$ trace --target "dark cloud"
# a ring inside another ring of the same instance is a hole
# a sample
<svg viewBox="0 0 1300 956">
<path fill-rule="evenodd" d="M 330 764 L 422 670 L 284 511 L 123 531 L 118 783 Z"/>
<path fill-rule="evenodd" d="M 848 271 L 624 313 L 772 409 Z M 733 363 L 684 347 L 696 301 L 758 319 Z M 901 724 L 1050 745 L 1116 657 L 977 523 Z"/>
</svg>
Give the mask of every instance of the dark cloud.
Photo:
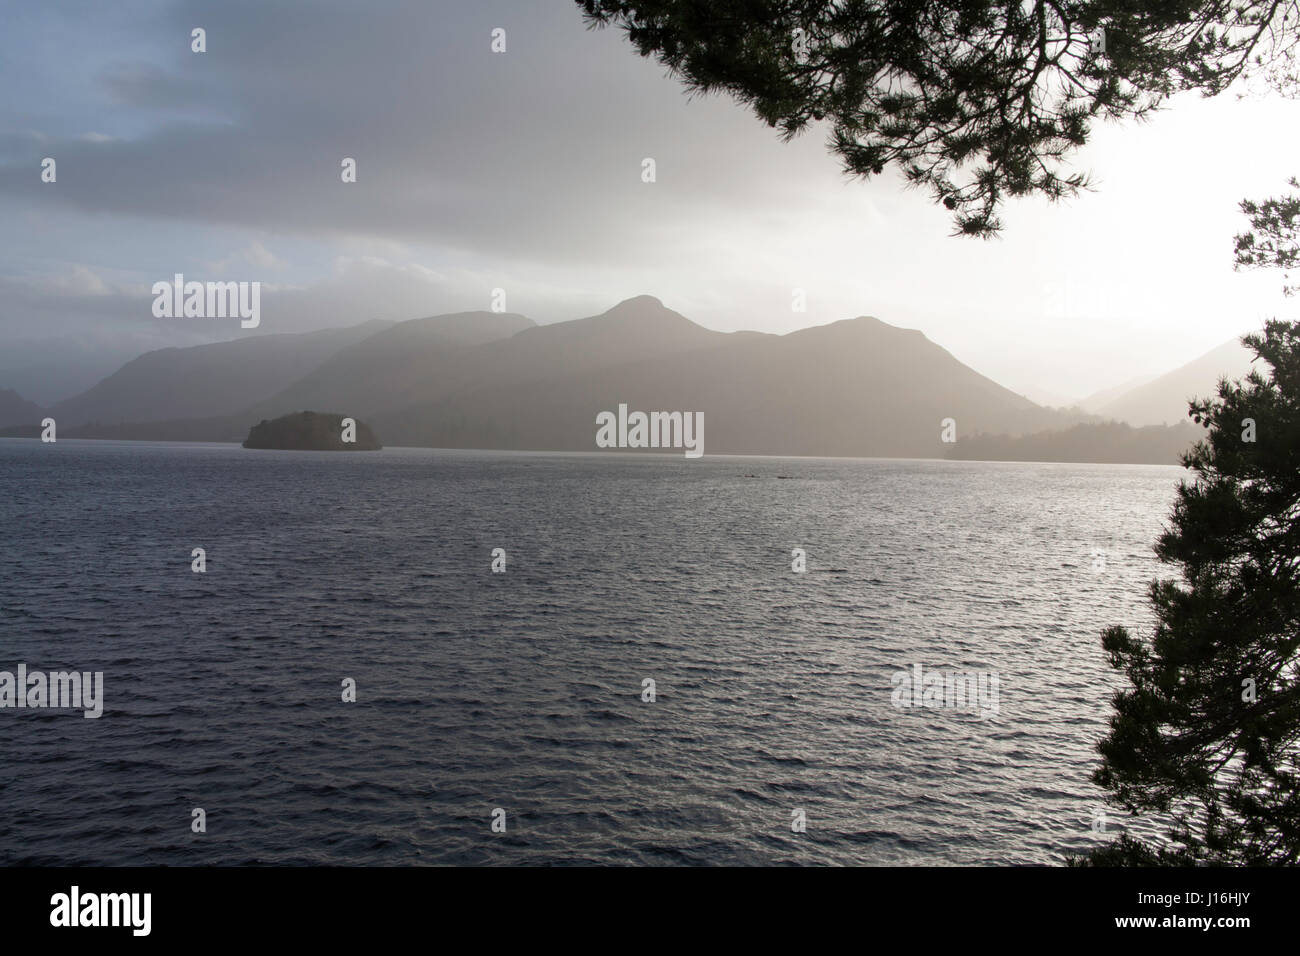
<svg viewBox="0 0 1300 956">
<path fill-rule="evenodd" d="M 1237 199 L 1274 192 L 1290 173 L 1295 107 L 1232 105 L 1224 99 L 1172 109 L 1141 129 L 1100 129 L 1085 169 L 1099 156 L 1102 191 L 1054 208 L 1028 202 L 1009 206 L 1007 234 L 994 245 L 951 240 L 947 215 L 889 174 L 870 183 L 846 181 L 816 132 L 787 144 L 729 98 L 689 99 L 657 63 L 638 57 L 617 31 L 589 31 L 569 0 L 372 0 L 173 2 L 72 0 L 7 9 L 0 61 L 0 257 L 0 337 L 64 336 L 181 344 L 213 330 L 157 324 L 125 290 L 219 261 L 266 286 L 264 331 L 281 331 L 484 307 L 491 287 L 509 287 L 510 307 L 543 322 L 599 312 L 625 297 L 648 292 L 711 328 L 783 331 L 866 313 L 920 328 L 971 364 L 1013 385 L 1039 376 L 1077 394 L 1190 358 L 1274 310 L 1276 292 L 1256 293 L 1232 272 L 1224 244 L 1238 228 Z M 57 285 L 80 268 L 110 288 L 79 299 Z M 1069 281 L 1106 294 L 1061 305 L 1046 286 Z M 254 242 L 287 267 L 230 259 Z M 58 184 L 40 183 L 39 163 L 47 155 L 58 161 Z M 1191 284 L 1157 288 L 1153 276 L 1197 275 Z M 358 183 L 339 181 L 344 156 L 358 160 Z M 190 53 L 190 30 L 207 30 L 207 53 Z M 1236 142 L 1257 144 L 1249 170 L 1240 166 Z M 491 30 L 506 29 L 507 53 L 491 53 Z M 1148 354 L 1170 341 L 1184 349 L 1167 361 Z M 645 157 L 657 161 L 657 183 L 640 181 Z M 795 287 L 807 292 L 807 313 L 790 308 Z"/>
<path fill-rule="evenodd" d="M 170 36 L 172 52 L 153 63 L 115 63 L 100 74 L 101 89 L 120 108 L 154 113 L 152 128 L 138 136 L 97 143 L 68 138 L 29 146 L 24 159 L 0 169 L 0 192 L 67 203 L 82 211 L 228 224 L 315 236 L 362 235 L 436 244 L 534 260 L 597 260 L 708 203 L 761 195 L 798 167 L 794 160 L 755 171 L 740 153 L 745 143 L 776 141 L 735 106 L 719 99 L 681 109 L 682 92 L 612 32 L 586 31 L 576 8 L 537 5 L 406 2 L 377 4 L 236 2 L 175 5 L 163 22 L 147 26 L 155 44 Z M 31 172 L 42 155 L 55 155 L 61 172 L 57 192 L 43 191 Z M 190 54 L 187 41 L 192 24 L 206 28 L 208 53 Z M 344 156 L 358 160 L 358 183 L 344 187 L 338 174 Z M 643 157 L 655 159 L 659 182 L 647 186 L 640 177 Z M 496 26 L 506 30 L 507 52 L 491 53 L 490 34 Z M 719 125 L 732 127 L 732 148 L 720 148 Z"/>
</svg>

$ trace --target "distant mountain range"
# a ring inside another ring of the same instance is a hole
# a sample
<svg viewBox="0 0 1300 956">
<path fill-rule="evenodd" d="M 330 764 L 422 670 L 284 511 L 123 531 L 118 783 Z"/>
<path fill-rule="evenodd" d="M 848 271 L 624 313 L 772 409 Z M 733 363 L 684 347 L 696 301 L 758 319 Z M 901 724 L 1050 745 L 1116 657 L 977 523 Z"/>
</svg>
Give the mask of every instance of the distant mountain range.
<svg viewBox="0 0 1300 956">
<path fill-rule="evenodd" d="M 1254 354 L 1236 339 L 1232 339 L 1191 362 L 1153 380 L 1136 384 L 1115 394 L 1100 393 L 1083 404 L 1084 409 L 1106 419 L 1113 419 L 1135 426 L 1172 425 L 1188 421 L 1188 403 L 1190 399 L 1210 397 L 1216 394 L 1217 381 L 1222 377 L 1237 379 L 1245 376 L 1250 370 Z"/>
<path fill-rule="evenodd" d="M 1108 459 L 1105 435 L 1085 433 L 1103 420 L 1084 411 L 1043 408 L 970 369 L 918 331 L 901 329 L 866 316 L 780 335 L 751 332 L 721 333 L 703 328 L 649 296 L 638 296 L 596 316 L 544 326 L 510 313 L 471 312 L 292 335 L 272 335 L 144 354 L 85 392 L 44 411 L 13 392 L 0 391 L 0 425 L 25 435 L 46 414 L 58 421 L 59 436 L 243 442 L 253 424 L 290 413 L 316 409 L 366 419 L 385 445 L 550 450 L 595 450 L 596 415 L 623 405 L 645 411 L 703 412 L 705 453 L 874 457 L 967 457 L 941 441 L 942 422 L 953 418 L 958 444 L 982 435 L 983 449 L 1009 448 L 987 437 L 1040 435 L 1074 428 L 1090 460 L 1129 460 L 1122 446 Z M 1212 355 L 1118 397 L 1101 409 L 1161 410 L 1182 389 L 1205 395 L 1214 385 L 1196 386 L 1195 378 L 1233 355 Z M 1052 453 L 1070 459 L 1070 446 L 1053 440 Z"/>
<path fill-rule="evenodd" d="M 30 425 L 37 424 L 45 415 L 44 410 L 34 403 L 24 400 L 16 391 L 0 388 L 0 427 L 14 425 Z"/>
<path fill-rule="evenodd" d="M 374 321 L 352 327 L 299 334 L 263 335 L 185 348 L 169 348 L 145 353 L 81 394 L 53 406 L 48 413 L 63 425 L 140 423 L 235 414 L 247 409 L 253 398 L 267 395 L 315 370 L 341 350 L 379 334 L 393 323 Z"/>
</svg>

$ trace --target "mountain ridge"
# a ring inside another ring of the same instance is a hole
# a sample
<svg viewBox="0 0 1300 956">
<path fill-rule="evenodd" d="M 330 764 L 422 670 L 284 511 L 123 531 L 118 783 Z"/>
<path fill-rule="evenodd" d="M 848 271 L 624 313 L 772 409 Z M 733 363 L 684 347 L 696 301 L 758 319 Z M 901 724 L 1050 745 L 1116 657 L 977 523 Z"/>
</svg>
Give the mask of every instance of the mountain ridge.
<svg viewBox="0 0 1300 956">
<path fill-rule="evenodd" d="M 234 389 L 222 381 L 222 362 L 211 363 L 199 389 L 181 373 L 203 358 L 240 359 L 244 353 L 228 343 L 146 353 L 75 399 L 102 412 L 95 420 L 59 420 L 60 436 L 182 440 L 240 441 L 257 422 L 312 408 L 330 408 L 373 423 L 388 444 L 491 449 L 594 450 L 595 416 L 624 404 L 643 410 L 701 412 L 708 424 L 705 453 L 877 457 L 963 457 L 940 439 L 944 424 L 951 418 L 958 442 L 980 436 L 983 449 L 1022 448 L 988 439 L 1042 434 L 1102 422 L 1081 409 L 1047 409 L 972 369 L 917 329 L 899 328 L 869 313 L 783 334 L 711 331 L 666 306 L 655 296 L 638 294 L 594 315 L 542 326 L 520 314 L 479 311 L 444 314 L 399 322 L 363 323 L 343 330 L 275 337 L 296 356 L 265 360 L 252 386 Z M 188 401 L 158 402 L 158 385 L 182 379 Z M 1092 461 L 1111 430 L 1082 435 Z M 132 403 L 149 403 L 149 414 L 131 422 L 120 416 Z M 112 385 L 121 393 L 113 403 L 102 400 Z M 132 382 L 146 390 L 130 396 Z M 165 374 L 152 366 L 176 365 Z"/>
<path fill-rule="evenodd" d="M 366 339 L 391 324 L 385 320 L 373 320 L 353 326 L 302 333 L 268 334 L 180 348 L 172 347 L 150 351 L 134 358 L 83 393 L 55 404 L 49 411 L 61 425 L 138 423 L 237 412 L 247 405 L 250 395 L 260 394 L 274 382 L 305 374 L 343 345 Z M 159 395 L 166 395 L 166 403 L 159 402 Z"/>
<path fill-rule="evenodd" d="M 1185 364 L 1134 387 L 1096 406 L 1095 413 L 1104 418 L 1112 418 L 1136 427 L 1152 425 L 1171 425 L 1187 420 L 1188 400 L 1192 398 L 1207 398 L 1215 395 L 1218 380 L 1222 377 L 1233 379 L 1243 377 L 1250 369 L 1254 354 L 1241 343 L 1239 338 L 1233 338 Z"/>
</svg>

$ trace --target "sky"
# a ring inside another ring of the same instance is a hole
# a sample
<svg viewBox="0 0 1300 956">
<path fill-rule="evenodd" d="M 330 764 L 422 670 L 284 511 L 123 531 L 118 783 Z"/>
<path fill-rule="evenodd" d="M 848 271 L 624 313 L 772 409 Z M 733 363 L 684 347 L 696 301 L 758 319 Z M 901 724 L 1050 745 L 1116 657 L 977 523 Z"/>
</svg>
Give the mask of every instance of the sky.
<svg viewBox="0 0 1300 956">
<path fill-rule="evenodd" d="M 781 333 L 865 314 L 922 332 L 973 368 L 1038 400 L 1065 401 L 1174 368 L 1274 317 L 1300 318 L 1300 301 L 1281 297 L 1281 275 L 1232 271 L 1232 236 L 1247 227 L 1237 201 L 1278 194 L 1300 170 L 1300 103 L 1275 99 L 1184 96 L 1144 124 L 1101 124 L 1074 164 L 1092 173 L 1095 190 L 1055 206 L 1034 198 L 1006 206 L 1004 235 L 991 241 L 953 238 L 949 214 L 889 172 L 868 182 L 844 176 L 821 128 L 789 142 L 726 97 L 693 97 L 655 61 L 638 57 L 618 30 L 589 30 L 571 2 L 384 0 L 366 2 L 70 0 L 56 4 L 8 4 L 0 54 L 0 351 L 0 384 L 44 403 L 147 349 L 491 307 L 493 289 L 505 289 L 505 307 L 545 323 L 599 314 L 625 298 L 647 293 L 707 328 Z M 262 282 L 262 322 L 242 331 L 237 320 L 154 318 L 150 286 L 177 273 L 199 280 Z M 43 158 L 57 160 L 57 182 L 40 181 Z M 341 182 L 343 158 L 357 160 L 357 182 Z M 206 53 L 190 51 L 195 27 L 206 30 Z M 492 30 L 505 30 L 505 53 L 492 52 Z M 641 181 L 645 158 L 655 160 L 656 181 Z M 803 290 L 807 311 L 794 310 L 795 290 Z"/>
</svg>

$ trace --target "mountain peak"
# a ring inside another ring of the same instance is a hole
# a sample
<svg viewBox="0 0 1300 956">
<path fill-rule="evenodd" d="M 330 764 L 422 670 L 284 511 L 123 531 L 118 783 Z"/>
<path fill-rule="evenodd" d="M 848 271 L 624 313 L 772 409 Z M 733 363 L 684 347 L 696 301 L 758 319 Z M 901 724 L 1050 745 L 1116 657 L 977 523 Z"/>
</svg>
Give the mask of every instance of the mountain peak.
<svg viewBox="0 0 1300 956">
<path fill-rule="evenodd" d="M 609 329 L 617 328 L 628 329 L 653 330 L 685 329 L 702 330 L 698 325 L 679 313 L 665 306 L 659 298 L 651 295 L 639 295 L 621 301 L 606 311 L 590 318 L 594 327 Z M 574 331 L 581 330 L 582 324 L 573 323 Z"/>
<path fill-rule="evenodd" d="M 638 314 L 668 311 L 659 298 L 644 293 L 621 301 L 604 313 L 604 315 L 613 316 L 628 314 Z"/>
</svg>

